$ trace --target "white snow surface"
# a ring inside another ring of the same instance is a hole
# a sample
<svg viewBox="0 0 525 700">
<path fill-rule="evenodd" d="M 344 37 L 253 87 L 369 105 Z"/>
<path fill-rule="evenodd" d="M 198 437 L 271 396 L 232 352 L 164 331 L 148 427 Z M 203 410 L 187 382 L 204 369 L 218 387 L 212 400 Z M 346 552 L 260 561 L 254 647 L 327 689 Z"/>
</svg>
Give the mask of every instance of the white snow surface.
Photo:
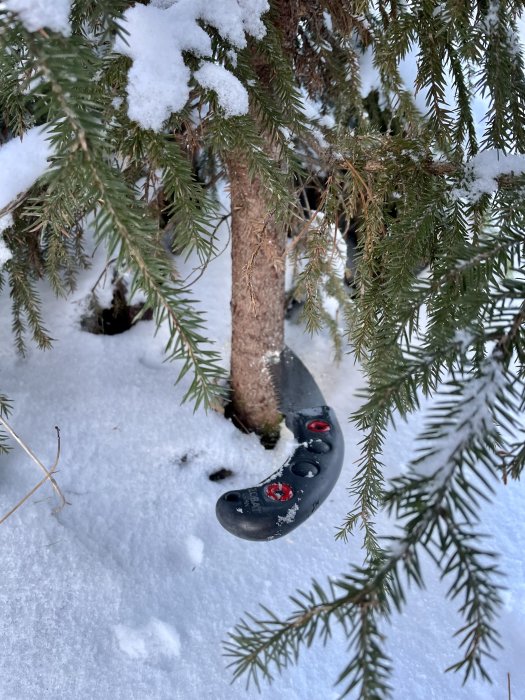
<svg viewBox="0 0 525 700">
<path fill-rule="evenodd" d="M 72 0 L 4 0 L 3 4 L 5 8 L 17 14 L 20 20 L 28 31 L 33 32 L 45 27 L 69 37 L 71 29 L 69 18 L 72 2 Z"/>
<path fill-rule="evenodd" d="M 211 38 L 197 22 L 202 21 L 213 27 L 237 49 L 245 48 L 247 33 L 261 39 L 266 30 L 260 17 L 270 8 L 266 0 L 222 0 L 218 3 L 201 0 L 179 0 L 175 2 L 161 0 L 149 6 L 137 4 L 126 10 L 123 17 L 127 34 L 125 38 L 118 37 L 113 50 L 131 58 L 133 63 L 128 75 L 128 116 L 145 128 L 159 131 L 170 114 L 181 110 L 189 99 L 191 71 L 184 63 L 183 52 L 190 52 L 199 57 L 212 57 Z M 248 108 L 248 98 L 246 90 L 235 76 L 223 66 L 205 64 L 194 74 L 200 83 L 215 90 L 227 116 L 245 114 Z"/>
<path fill-rule="evenodd" d="M 49 158 L 52 154 L 52 149 L 48 140 L 48 134 L 41 126 L 32 128 L 25 133 L 22 139 L 15 137 L 0 147 L 0 210 L 4 208 L 19 195 L 31 187 L 36 181 L 49 167 Z M 0 232 L 12 224 L 12 219 L 9 223 L 3 222 L 0 226 Z"/>
<path fill-rule="evenodd" d="M 246 610 L 257 615 L 259 602 L 284 616 L 294 609 L 287 595 L 307 589 L 313 577 L 324 583 L 363 561 L 359 532 L 347 545 L 333 537 L 352 503 L 346 490 L 355 472 L 360 436 L 346 418 L 357 405 L 355 394 L 363 382 L 352 356 L 335 366 L 328 336 L 307 337 L 297 324 L 287 327 L 287 342 L 307 364 L 339 418 L 345 435 L 346 455 L 341 478 L 326 502 L 302 525 L 284 538 L 265 543 L 239 540 L 221 528 L 215 517 L 215 502 L 223 491 L 257 484 L 282 464 L 291 447 L 286 442 L 273 452 L 265 451 L 254 436 L 242 434 L 220 414 L 178 405 L 190 379 L 173 386 L 179 368 L 163 361 L 164 328 L 155 336 L 151 322 L 141 321 L 125 334 L 99 337 L 82 332 L 79 323 L 89 291 L 106 263 L 100 248 L 71 301 L 57 300 L 44 282 L 38 286 L 44 303 L 44 322 L 57 343 L 50 353 L 31 349 L 26 358 L 18 357 L 9 341 L 11 321 L 8 289 L 0 294 L 0 387 L 14 402 L 11 425 L 48 466 L 54 461 L 56 447 L 54 424 L 61 428 L 62 450 L 57 479 L 71 504 L 54 516 L 52 491 L 47 484 L 1 526 L 0 569 L 0 699 L 5 700 L 165 700 L 335 700 L 341 689 L 332 685 L 348 659 L 345 640 L 336 625 L 326 648 L 318 641 L 270 687 L 263 683 L 261 694 L 239 681 L 232 686 L 220 643 Z M 396 671 L 393 681 L 395 700 L 499 700 L 505 696 L 508 672 L 516 699 L 525 685 L 523 634 L 525 628 L 524 499 L 522 483 L 497 489 L 497 505 L 485 506 L 483 516 L 507 574 L 505 604 L 500 624 L 504 648 L 489 666 L 494 686 L 473 680 L 463 687 L 459 676 L 442 672 L 459 657 L 452 633 L 461 625 L 454 606 L 444 600 L 445 589 L 431 562 L 425 562 L 426 591 L 411 590 L 408 607 L 385 628 Z M 211 263 L 194 290 L 208 311 L 210 332 L 229 363 L 229 257 L 227 252 Z M 42 477 L 19 448 L 0 458 L 0 511 L 4 513 Z M 398 474 L 410 461 L 420 417 L 392 432 L 385 445 L 386 477 Z M 225 481 L 211 482 L 208 476 L 222 467 L 235 473 Z M 179 262 L 181 274 L 188 274 L 198 261 Z M 379 516 L 380 531 L 392 534 L 392 524 Z"/>
</svg>

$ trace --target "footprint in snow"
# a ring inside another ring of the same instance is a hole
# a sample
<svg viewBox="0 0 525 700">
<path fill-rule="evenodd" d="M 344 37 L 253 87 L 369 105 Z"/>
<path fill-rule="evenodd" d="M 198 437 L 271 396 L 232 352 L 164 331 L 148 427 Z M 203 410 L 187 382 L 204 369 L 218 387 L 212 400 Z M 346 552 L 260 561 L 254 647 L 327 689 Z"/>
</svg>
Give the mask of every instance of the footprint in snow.
<svg viewBox="0 0 525 700">
<path fill-rule="evenodd" d="M 181 648 L 180 637 L 175 629 L 171 625 L 153 617 L 145 625 L 133 628 L 122 624 L 114 625 L 113 630 L 120 650 L 131 659 L 149 659 L 153 660 L 163 657 L 179 657 Z"/>
</svg>

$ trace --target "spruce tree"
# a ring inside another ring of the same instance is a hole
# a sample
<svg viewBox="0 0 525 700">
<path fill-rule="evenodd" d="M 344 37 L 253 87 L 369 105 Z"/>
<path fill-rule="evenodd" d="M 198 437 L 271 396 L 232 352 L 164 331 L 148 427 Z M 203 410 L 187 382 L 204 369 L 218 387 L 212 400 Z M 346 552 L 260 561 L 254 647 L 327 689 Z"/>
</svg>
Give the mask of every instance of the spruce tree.
<svg viewBox="0 0 525 700">
<path fill-rule="evenodd" d="M 156 321 L 169 327 L 168 357 L 183 360 L 181 375 L 194 375 L 186 398 L 210 406 L 223 384 L 220 357 L 210 348 L 203 317 L 163 245 L 168 221 L 178 253 L 197 252 L 204 264 L 216 252 L 213 228 L 217 213 L 210 180 L 225 174 L 231 179 L 233 252 L 238 261 L 234 307 L 233 383 L 235 408 L 250 428 L 271 432 L 278 420 L 275 398 L 260 369 L 266 353 L 279 350 L 283 340 L 285 243 L 298 264 L 293 295 L 304 300 L 304 321 L 310 333 L 328 324 L 336 345 L 356 354 L 368 382 L 360 408 L 352 418 L 362 432 L 362 457 L 350 488 L 355 503 L 338 535 L 364 538 L 366 560 L 325 587 L 317 582 L 292 598 L 294 610 L 285 620 L 266 610 L 240 623 L 225 645 L 236 675 L 258 682 L 296 661 L 302 646 L 328 634 L 331 622 L 340 622 L 349 639 L 349 662 L 339 678 L 343 691 L 364 698 L 389 697 L 391 664 L 384 650 L 384 622 L 404 606 L 408 582 L 422 587 L 421 555 L 429 553 L 460 611 L 459 656 L 452 670 L 486 676 L 484 661 L 497 647 L 496 617 L 500 601 L 500 579 L 491 552 L 480 546 L 479 502 L 490 499 L 496 480 L 519 480 L 525 460 L 522 428 L 525 289 L 521 266 L 525 209 L 521 193 L 525 169 L 525 79 L 517 26 L 522 0 L 396 2 L 280 0 L 224 3 L 232 12 L 223 14 L 199 2 L 160 0 L 142 3 L 74 0 L 68 17 L 55 12 L 42 19 L 19 3 L 6 1 L 0 11 L 0 134 L 8 142 L 43 126 L 49 142 L 49 168 L 0 210 L 0 230 L 8 252 L 0 270 L 0 284 L 10 287 L 15 342 L 22 353 L 28 336 L 44 349 L 51 343 L 34 281 L 45 277 L 58 295 L 68 295 L 85 260 L 84 243 L 89 230 L 121 269 L 129 269 Z M 419 449 L 408 470 L 390 485 L 383 482 L 382 446 L 387 432 L 421 404 L 422 397 L 431 399 L 425 431 L 417 438 Z M 337 273 L 336 227 L 357 230 L 359 245 L 352 300 Z M 416 86 L 426 99 L 426 110 L 418 109 L 400 74 L 400 63 L 410 50 L 417 63 Z M 373 522 L 380 507 L 399 519 L 400 533 L 384 543 Z M 327 292 L 343 306 L 347 336 L 343 337 L 321 304 Z M 372 56 L 377 90 L 364 100 L 360 87 L 360 65 Z M 306 223 L 298 192 L 314 183 L 319 190 L 315 209 Z M 146 104 L 148 71 L 154 67 L 165 87 Z M 183 10 L 191 31 L 168 38 L 170 23 Z M 480 135 L 472 105 L 479 96 L 489 105 Z M 240 353 L 251 354 L 257 368 L 255 385 L 249 384 Z M 179 49 L 173 57 L 162 54 L 163 40 Z M 159 32 L 156 55 L 145 27 Z M 8 399 L 0 395 L 1 413 L 8 411 Z M 197 160 L 206 185 L 195 175 Z"/>
</svg>

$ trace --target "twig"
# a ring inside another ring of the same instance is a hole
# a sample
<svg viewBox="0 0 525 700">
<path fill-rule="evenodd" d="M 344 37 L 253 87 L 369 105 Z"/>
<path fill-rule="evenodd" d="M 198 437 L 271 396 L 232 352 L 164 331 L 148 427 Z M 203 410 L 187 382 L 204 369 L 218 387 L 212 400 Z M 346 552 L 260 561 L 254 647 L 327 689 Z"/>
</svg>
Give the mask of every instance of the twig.
<svg viewBox="0 0 525 700">
<path fill-rule="evenodd" d="M 0 423 L 16 442 L 45 474 L 45 478 L 42 483 L 49 479 L 56 493 L 60 500 L 59 504 L 55 510 L 56 513 L 63 508 L 67 502 L 63 493 L 52 475 L 56 468 L 60 455 L 60 432 L 56 425 L 58 443 L 57 454 L 53 467 L 49 471 L 44 465 L 26 444 L 21 439 L 4 419 L 0 415 Z"/>
<path fill-rule="evenodd" d="M 55 426 L 57 433 L 57 454 L 54 463 L 46 476 L 31 489 L 23 498 L 0 519 L 0 525 L 2 524 L 12 515 L 49 479 L 53 479 L 51 475 L 56 471 L 60 456 L 60 433 L 59 428 Z"/>
<path fill-rule="evenodd" d="M 16 197 L 10 201 L 7 205 L 0 209 L 0 218 L 12 212 L 24 201 L 28 194 L 29 190 L 27 190 Z"/>
<path fill-rule="evenodd" d="M 513 343 L 520 331 L 521 327 L 525 321 L 525 301 L 524 301 L 515 315 L 510 329 L 499 338 L 493 351 L 493 355 L 502 354 L 504 357 L 508 355 Z"/>
<path fill-rule="evenodd" d="M 215 260 L 223 254 L 227 249 L 230 243 L 231 237 L 231 227 L 228 225 L 228 240 L 221 251 L 215 255 L 211 252 L 208 256 L 206 261 L 201 265 L 193 269 L 181 282 L 182 284 L 181 291 L 185 291 L 195 284 L 203 275 L 212 260 Z M 227 213 L 222 215 L 212 231 L 211 240 L 216 237 L 219 227 L 230 218 L 231 214 Z M 192 275 L 198 271 L 198 275 L 193 280 L 189 281 Z"/>
<path fill-rule="evenodd" d="M 109 267 L 117 261 L 117 258 L 115 257 L 106 262 L 106 263 L 103 269 L 92 288 L 91 287 L 90 293 L 92 294 L 94 293 L 96 288 L 100 282 L 102 278 L 106 275 L 109 269 Z"/>
<path fill-rule="evenodd" d="M 298 233 L 294 235 L 290 243 L 286 246 L 285 257 L 289 255 L 303 237 L 311 230 L 316 219 L 322 211 L 328 197 L 328 194 L 333 178 L 331 174 L 327 179 L 325 186 L 321 194 L 317 208 L 313 212 L 308 205 L 308 212 L 311 216 L 306 220 Z"/>
</svg>

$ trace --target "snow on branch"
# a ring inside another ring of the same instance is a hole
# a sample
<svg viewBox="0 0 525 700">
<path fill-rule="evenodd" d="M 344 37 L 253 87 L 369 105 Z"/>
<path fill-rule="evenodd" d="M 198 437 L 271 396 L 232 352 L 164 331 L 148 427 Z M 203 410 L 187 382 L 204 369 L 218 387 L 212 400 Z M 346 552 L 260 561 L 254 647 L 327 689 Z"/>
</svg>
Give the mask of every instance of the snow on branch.
<svg viewBox="0 0 525 700">
<path fill-rule="evenodd" d="M 456 192 L 470 201 L 476 201 L 484 194 L 491 194 L 498 189 L 499 180 L 505 175 L 522 175 L 525 171 L 525 154 L 507 154 L 498 149 L 488 149 L 478 153 L 466 163 L 466 181 L 462 190 Z"/>
<path fill-rule="evenodd" d="M 410 465 L 413 470 L 423 476 L 433 477 L 437 489 L 447 480 L 458 461 L 477 436 L 494 432 L 494 409 L 499 396 L 507 381 L 499 356 L 493 354 L 484 361 L 478 375 L 461 383 L 461 387 L 457 382 L 448 385 L 451 389 L 442 400 L 437 402 L 432 412 L 432 420 L 426 431 L 420 438 L 427 444 L 420 450 L 420 456 L 415 458 Z"/>
<path fill-rule="evenodd" d="M 210 89 L 216 92 L 219 103 L 223 109 L 226 116 L 239 116 L 248 112 L 248 95 L 245 88 L 235 76 L 223 66 L 207 61 L 194 73 L 194 77 L 202 87 Z"/>
<path fill-rule="evenodd" d="M 10 140 L 0 148 L 0 234 L 12 225 L 13 221 L 8 209 L 13 201 L 20 195 L 27 191 L 46 171 L 50 167 L 49 159 L 52 154 L 52 148 L 48 139 L 49 135 L 43 127 L 39 126 L 28 130 L 21 139 L 17 137 Z M 0 267 L 5 261 L 5 251 L 2 255 L 2 245 L 0 241 Z"/>
<path fill-rule="evenodd" d="M 71 35 L 71 28 L 69 20 L 69 16 L 71 8 L 72 0 L 5 0 L 1 5 L 5 9 L 15 14 L 29 32 L 34 32 L 44 28 L 61 33 L 66 36 Z"/>
<path fill-rule="evenodd" d="M 200 58 L 213 59 L 211 38 L 198 22 L 203 22 L 216 29 L 223 39 L 239 50 L 246 46 L 248 34 L 260 39 L 266 33 L 261 17 L 269 8 L 267 0 L 223 0 L 219 3 L 205 0 L 157 0 L 148 6 L 138 4 L 128 9 L 123 15 L 127 37 L 117 37 L 113 50 L 132 59 L 133 63 L 128 75 L 128 116 L 143 127 L 158 131 L 171 113 L 180 111 L 189 100 L 191 72 L 183 58 L 183 52 L 189 52 Z M 223 66 L 205 63 L 194 75 L 200 84 L 214 90 L 227 116 L 243 114 L 249 109 L 247 91 L 237 78 Z"/>
</svg>

